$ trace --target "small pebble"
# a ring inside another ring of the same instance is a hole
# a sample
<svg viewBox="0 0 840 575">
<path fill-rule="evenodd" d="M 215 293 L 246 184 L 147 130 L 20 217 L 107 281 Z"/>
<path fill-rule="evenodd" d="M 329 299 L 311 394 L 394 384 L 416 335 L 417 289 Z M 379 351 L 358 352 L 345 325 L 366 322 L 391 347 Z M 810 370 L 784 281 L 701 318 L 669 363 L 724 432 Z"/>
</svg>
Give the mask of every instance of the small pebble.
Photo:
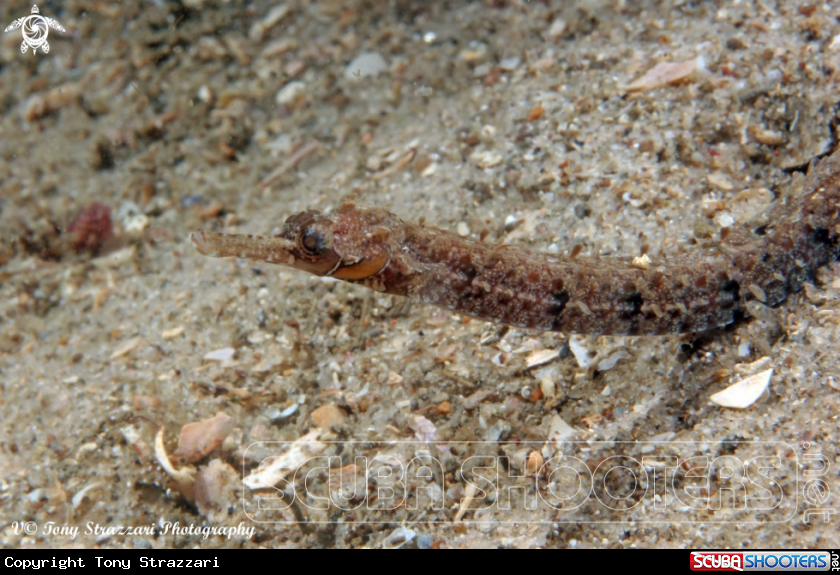
<svg viewBox="0 0 840 575">
<path fill-rule="evenodd" d="M 202 357 L 206 361 L 227 361 L 233 358 L 235 353 L 234 348 L 229 347 L 227 348 L 218 349 L 207 353 Z"/>
<path fill-rule="evenodd" d="M 726 191 L 731 191 L 734 187 L 733 185 L 725 175 L 719 172 L 715 172 L 708 175 L 707 180 L 709 184 L 721 190 Z"/>
<path fill-rule="evenodd" d="M 552 39 L 556 39 L 563 35 L 566 29 L 567 25 L 565 20 L 558 18 L 553 21 L 548 30 L 548 36 Z"/>
<path fill-rule="evenodd" d="M 392 532 L 383 542 L 383 549 L 398 549 L 407 543 L 413 540 L 416 534 L 416 532 L 410 529 L 399 527 Z"/>
<path fill-rule="evenodd" d="M 186 329 L 182 326 L 179 326 L 166 330 L 162 332 L 161 336 L 163 340 L 170 340 L 175 338 L 182 334 Z"/>
<path fill-rule="evenodd" d="M 649 269 L 651 263 L 652 263 L 651 259 L 645 254 L 641 255 L 643 256 L 633 258 L 631 264 L 634 268 L 645 270 Z"/>
<path fill-rule="evenodd" d="M 294 403 L 283 410 L 282 411 L 273 406 L 266 411 L 265 414 L 272 423 L 276 423 L 285 420 L 298 411 L 298 404 Z"/>
<path fill-rule="evenodd" d="M 601 372 L 607 371 L 613 368 L 617 364 L 619 360 L 623 359 L 627 354 L 623 351 L 619 350 L 619 351 L 614 352 L 602 360 L 598 363 L 597 370 Z"/>
<path fill-rule="evenodd" d="M 732 227 L 735 223 L 735 219 L 730 213 L 726 212 L 722 212 L 717 214 L 715 218 L 715 222 L 722 228 L 727 228 Z"/>
<path fill-rule="evenodd" d="M 427 443 L 434 441 L 436 429 L 435 425 L 429 420 L 421 415 L 414 415 L 414 423 L 415 435 L 419 441 Z"/>
<path fill-rule="evenodd" d="M 499 165 L 505 160 L 499 153 L 483 150 L 485 151 L 480 150 L 475 152 L 471 156 L 471 160 L 479 167 L 483 169 L 494 167 Z"/>
<path fill-rule="evenodd" d="M 199 89 L 197 93 L 197 97 L 205 104 L 212 102 L 213 98 L 213 94 L 210 88 L 206 85 L 202 85 Z"/>
<path fill-rule="evenodd" d="M 521 59 L 518 57 L 513 57 L 509 58 L 505 58 L 499 62 L 499 66 L 502 70 L 511 71 L 515 70 L 519 66 Z"/>
<path fill-rule="evenodd" d="M 136 337 L 131 339 L 124 342 L 115 349 L 111 354 L 110 359 L 115 359 L 124 356 L 128 354 L 132 351 L 139 345 L 141 341 L 141 337 Z"/>
<path fill-rule="evenodd" d="M 267 32 L 287 16 L 291 10 L 290 6 L 286 4 L 279 4 L 271 9 L 264 18 L 254 23 L 250 29 L 249 34 L 249 38 L 256 43 L 262 41 Z"/>
<path fill-rule="evenodd" d="M 281 105 L 290 104 L 295 101 L 298 97 L 306 91 L 306 85 L 300 81 L 292 81 L 287 84 L 280 90 L 278 92 L 276 96 L 276 102 Z"/>
<path fill-rule="evenodd" d="M 348 80 L 359 79 L 369 77 L 374 77 L 388 70 L 388 64 L 384 57 L 377 52 L 362 52 L 345 68 L 345 76 Z"/>
<path fill-rule="evenodd" d="M 550 376 L 545 376 L 540 379 L 540 389 L 544 397 L 551 399 L 556 396 L 556 386 L 554 381 Z"/>
<path fill-rule="evenodd" d="M 209 419 L 184 425 L 180 434 L 178 447 L 173 454 L 174 457 L 179 457 L 189 462 L 197 461 L 207 455 L 222 444 L 224 440 L 233 430 L 233 419 L 224 412 L 219 412 L 213 417 Z"/>
<path fill-rule="evenodd" d="M 592 364 L 593 360 L 589 355 L 588 350 L 583 345 L 581 340 L 574 334 L 569 341 L 569 346 L 578 363 L 579 367 L 586 369 Z"/>
<path fill-rule="evenodd" d="M 469 64 L 477 64 L 487 58 L 488 52 L 488 45 L 479 41 L 472 41 L 467 48 L 463 49 L 460 53 L 460 58 Z"/>
<path fill-rule="evenodd" d="M 537 351 L 529 355 L 526 361 L 526 367 L 529 368 L 545 364 L 553 360 L 559 356 L 559 349 L 553 349 L 551 350 L 548 349 Z"/>
<path fill-rule="evenodd" d="M 340 408 L 334 405 L 325 405 L 314 410 L 311 414 L 311 419 L 315 422 L 316 426 L 322 429 L 327 429 L 334 426 L 339 425 L 345 422 L 347 417 L 344 411 Z"/>
</svg>

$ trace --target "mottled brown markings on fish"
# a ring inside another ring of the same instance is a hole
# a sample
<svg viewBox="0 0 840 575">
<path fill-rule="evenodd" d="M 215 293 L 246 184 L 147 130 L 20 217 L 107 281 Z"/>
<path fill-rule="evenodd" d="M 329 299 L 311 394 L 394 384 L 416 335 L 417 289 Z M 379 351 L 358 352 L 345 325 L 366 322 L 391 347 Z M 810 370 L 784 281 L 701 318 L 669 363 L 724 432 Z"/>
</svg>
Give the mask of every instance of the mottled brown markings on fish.
<svg viewBox="0 0 840 575">
<path fill-rule="evenodd" d="M 405 296 L 495 322 L 546 330 L 600 334 L 658 334 L 700 331 L 726 324 L 746 315 L 748 301 L 756 299 L 775 306 L 813 277 L 817 269 L 840 256 L 839 186 L 840 152 L 814 166 L 805 183 L 806 193 L 776 205 L 760 225 L 733 226 L 716 241 L 657 258 L 647 270 L 636 269 L 624 258 L 583 258 L 573 246 L 569 257 L 550 256 L 507 245 L 495 246 L 431 227 L 406 222 L 380 208 L 367 208 L 348 203 L 327 216 L 312 210 L 288 218 L 281 234 L 274 239 L 197 232 L 192 239 L 201 252 L 219 257 L 232 255 L 288 264 L 323 276 L 329 274 L 388 293 Z M 333 240 L 324 254 L 299 254 L 300 234 L 315 224 L 329 227 Z"/>
</svg>

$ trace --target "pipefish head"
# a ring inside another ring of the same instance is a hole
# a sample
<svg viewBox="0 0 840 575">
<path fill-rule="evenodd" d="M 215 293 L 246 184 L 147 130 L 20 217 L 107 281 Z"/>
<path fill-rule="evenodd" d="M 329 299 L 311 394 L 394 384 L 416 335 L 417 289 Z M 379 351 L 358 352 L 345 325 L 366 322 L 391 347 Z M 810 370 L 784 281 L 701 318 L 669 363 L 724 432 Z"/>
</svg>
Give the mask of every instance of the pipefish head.
<svg viewBox="0 0 840 575">
<path fill-rule="evenodd" d="M 320 276 L 329 276 L 348 281 L 364 280 L 381 272 L 390 261 L 390 251 L 387 240 L 387 231 L 382 225 L 389 215 L 383 210 L 372 208 L 357 208 L 349 203 L 328 215 L 312 210 L 288 217 L 280 234 L 276 236 L 266 237 L 198 231 L 189 238 L 200 253 L 216 257 L 237 257 L 287 265 Z"/>
<path fill-rule="evenodd" d="M 294 245 L 293 254 L 302 265 L 294 266 L 319 275 L 350 281 L 364 280 L 381 272 L 390 261 L 390 251 L 387 240 L 387 229 L 383 225 L 390 215 L 383 210 L 375 208 L 358 208 L 352 204 L 345 204 L 328 216 L 312 210 L 289 217 L 286 221 L 280 236 Z"/>
</svg>

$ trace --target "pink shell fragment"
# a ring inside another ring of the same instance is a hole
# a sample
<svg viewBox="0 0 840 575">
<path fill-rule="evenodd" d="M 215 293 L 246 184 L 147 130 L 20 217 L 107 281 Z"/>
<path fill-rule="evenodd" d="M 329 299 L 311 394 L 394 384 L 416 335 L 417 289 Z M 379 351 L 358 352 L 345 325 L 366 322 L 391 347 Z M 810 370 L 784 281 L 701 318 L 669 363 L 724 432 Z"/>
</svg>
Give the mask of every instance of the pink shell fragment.
<svg viewBox="0 0 840 575">
<path fill-rule="evenodd" d="M 629 92 L 650 90 L 682 80 L 694 73 L 697 68 L 698 60 L 699 59 L 695 58 L 690 60 L 678 63 L 665 62 L 661 62 L 649 70 L 640 78 L 630 83 L 624 88 Z"/>
<path fill-rule="evenodd" d="M 184 425 L 179 438 L 179 445 L 173 455 L 192 463 L 202 458 L 220 446 L 233 429 L 233 419 L 224 412 L 220 412 L 211 419 Z"/>
</svg>

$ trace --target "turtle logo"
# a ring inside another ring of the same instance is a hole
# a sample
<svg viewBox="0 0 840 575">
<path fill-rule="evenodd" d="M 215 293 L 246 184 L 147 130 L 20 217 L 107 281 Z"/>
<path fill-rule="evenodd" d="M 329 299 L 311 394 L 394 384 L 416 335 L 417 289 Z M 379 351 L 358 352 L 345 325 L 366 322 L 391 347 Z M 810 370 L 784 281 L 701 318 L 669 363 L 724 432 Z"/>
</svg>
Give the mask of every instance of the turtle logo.
<svg viewBox="0 0 840 575">
<path fill-rule="evenodd" d="M 30 46 L 33 50 L 34 55 L 40 47 L 45 54 L 50 50 L 47 40 L 48 32 L 50 27 L 61 32 L 65 32 L 65 29 L 54 19 L 40 15 L 37 5 L 33 5 L 30 16 L 20 18 L 12 22 L 4 31 L 9 32 L 21 27 L 24 40 L 21 46 L 21 52 L 25 54 Z"/>
</svg>

